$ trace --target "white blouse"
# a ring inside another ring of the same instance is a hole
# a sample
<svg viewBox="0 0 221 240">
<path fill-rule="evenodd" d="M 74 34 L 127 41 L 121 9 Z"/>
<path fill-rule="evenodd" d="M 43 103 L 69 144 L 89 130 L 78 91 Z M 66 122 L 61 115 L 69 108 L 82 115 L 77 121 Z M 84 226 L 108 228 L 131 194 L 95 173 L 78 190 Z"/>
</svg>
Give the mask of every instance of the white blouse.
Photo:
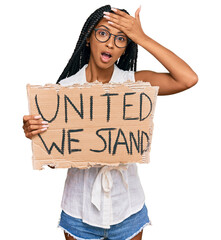
<svg viewBox="0 0 221 240">
<path fill-rule="evenodd" d="M 136 163 L 131 163 L 127 164 L 121 164 L 118 166 L 112 166 L 92 167 L 87 169 L 69 168 L 67 173 L 61 205 L 62 210 L 71 216 L 82 219 L 82 221 L 88 224 L 99 227 L 109 229 L 111 225 L 120 223 L 131 215 L 141 210 L 145 202 L 145 195 L 139 179 Z M 135 81 L 134 75 L 134 71 L 124 71 L 120 69 L 114 64 L 114 70 L 110 82 L 121 83 L 128 80 Z M 60 81 L 61 86 L 68 86 L 76 83 L 81 84 L 86 83 L 86 75 L 85 71 L 87 63 L 81 70 L 74 75 Z"/>
</svg>

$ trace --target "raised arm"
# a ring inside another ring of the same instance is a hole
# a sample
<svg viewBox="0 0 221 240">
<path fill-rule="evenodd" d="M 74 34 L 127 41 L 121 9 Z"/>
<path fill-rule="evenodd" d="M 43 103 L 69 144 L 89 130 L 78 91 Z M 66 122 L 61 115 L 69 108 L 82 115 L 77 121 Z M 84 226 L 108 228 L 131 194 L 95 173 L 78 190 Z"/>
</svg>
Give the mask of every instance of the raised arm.
<svg viewBox="0 0 221 240">
<path fill-rule="evenodd" d="M 139 71 L 135 73 L 135 77 L 136 81 L 141 80 L 145 81 L 150 82 L 152 86 L 160 86 L 158 95 L 168 95 L 180 92 L 185 90 L 193 86 L 198 82 L 198 78 L 195 72 L 191 69 L 189 65 L 176 55 L 168 49 L 164 47 L 152 39 L 145 35 L 141 41 L 140 40 L 140 45 L 153 55 L 168 71 L 168 73 L 159 73 L 151 71 Z"/>
<path fill-rule="evenodd" d="M 135 18 L 117 9 L 113 9 L 116 14 L 111 14 L 113 13 L 106 14 L 109 20 L 109 24 L 124 32 L 128 37 L 136 43 L 141 46 L 154 56 L 168 71 L 168 73 L 159 73 L 152 71 L 147 70 L 143 71 L 137 71 L 135 74 L 135 79 L 136 81 L 140 80 L 148 82 L 153 86 L 160 86 L 158 95 L 168 95 L 180 92 L 185 90 L 193 86 L 197 83 L 198 79 L 197 74 L 191 69 L 189 65 L 171 51 L 158 43 L 145 34 L 141 26 L 140 17 L 139 19 L 140 8 L 138 8 L 135 14 Z"/>
</svg>

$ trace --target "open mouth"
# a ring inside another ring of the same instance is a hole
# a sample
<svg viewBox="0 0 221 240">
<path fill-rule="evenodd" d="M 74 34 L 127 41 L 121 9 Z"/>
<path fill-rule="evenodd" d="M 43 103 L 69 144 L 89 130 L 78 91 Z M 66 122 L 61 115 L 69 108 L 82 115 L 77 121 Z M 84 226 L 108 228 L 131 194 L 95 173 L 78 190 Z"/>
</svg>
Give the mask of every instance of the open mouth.
<svg viewBox="0 0 221 240">
<path fill-rule="evenodd" d="M 112 55 L 110 53 L 106 52 L 102 52 L 101 54 L 101 58 L 103 62 L 108 62 L 112 57 Z"/>
</svg>

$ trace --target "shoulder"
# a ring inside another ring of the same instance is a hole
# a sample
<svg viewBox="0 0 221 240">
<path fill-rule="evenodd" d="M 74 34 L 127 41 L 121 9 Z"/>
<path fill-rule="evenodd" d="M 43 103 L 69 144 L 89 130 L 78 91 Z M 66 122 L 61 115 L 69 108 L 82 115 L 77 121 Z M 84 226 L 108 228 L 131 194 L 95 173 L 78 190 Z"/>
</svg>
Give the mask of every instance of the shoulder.
<svg viewBox="0 0 221 240">
<path fill-rule="evenodd" d="M 120 68 L 115 65 L 114 66 L 114 73 L 112 78 L 112 82 L 120 83 L 124 82 L 128 80 L 135 82 L 135 72 L 133 71 L 129 71 L 120 69 Z"/>
<path fill-rule="evenodd" d="M 59 85 L 65 86 L 69 86 L 75 84 L 83 84 L 84 78 L 84 73 L 86 66 L 85 64 L 77 73 L 71 76 L 61 80 L 59 83 L 61 84 Z"/>
</svg>

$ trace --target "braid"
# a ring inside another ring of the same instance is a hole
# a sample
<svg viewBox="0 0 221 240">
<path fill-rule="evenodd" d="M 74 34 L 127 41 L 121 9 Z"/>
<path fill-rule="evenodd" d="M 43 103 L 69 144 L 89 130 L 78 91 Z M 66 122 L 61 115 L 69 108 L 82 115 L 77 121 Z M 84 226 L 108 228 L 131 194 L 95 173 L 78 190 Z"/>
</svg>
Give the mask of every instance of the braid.
<svg viewBox="0 0 221 240">
<path fill-rule="evenodd" d="M 90 48 L 86 46 L 86 41 L 89 36 L 94 28 L 103 17 L 103 11 L 115 13 L 111 10 L 111 5 L 106 5 L 96 10 L 89 16 L 84 25 L 81 32 L 75 48 L 73 53 L 71 57 L 63 71 L 57 81 L 58 84 L 62 79 L 63 79 L 73 75 L 77 73 L 83 66 L 89 62 L 90 54 Z M 138 52 L 137 44 L 132 41 L 128 44 L 128 45 L 125 51 L 125 54 L 121 56 L 119 60 L 115 63 L 120 69 L 125 70 L 131 70 L 136 71 L 137 57 L 137 50 Z M 129 16 L 129 14 L 126 10 L 122 9 L 119 10 L 126 12 Z"/>
<path fill-rule="evenodd" d="M 121 56 L 117 64 L 116 64 L 120 69 L 125 70 L 129 70 L 136 71 L 137 62 L 137 58 L 138 50 L 137 44 L 131 41 L 127 47 L 124 55 Z"/>
</svg>

